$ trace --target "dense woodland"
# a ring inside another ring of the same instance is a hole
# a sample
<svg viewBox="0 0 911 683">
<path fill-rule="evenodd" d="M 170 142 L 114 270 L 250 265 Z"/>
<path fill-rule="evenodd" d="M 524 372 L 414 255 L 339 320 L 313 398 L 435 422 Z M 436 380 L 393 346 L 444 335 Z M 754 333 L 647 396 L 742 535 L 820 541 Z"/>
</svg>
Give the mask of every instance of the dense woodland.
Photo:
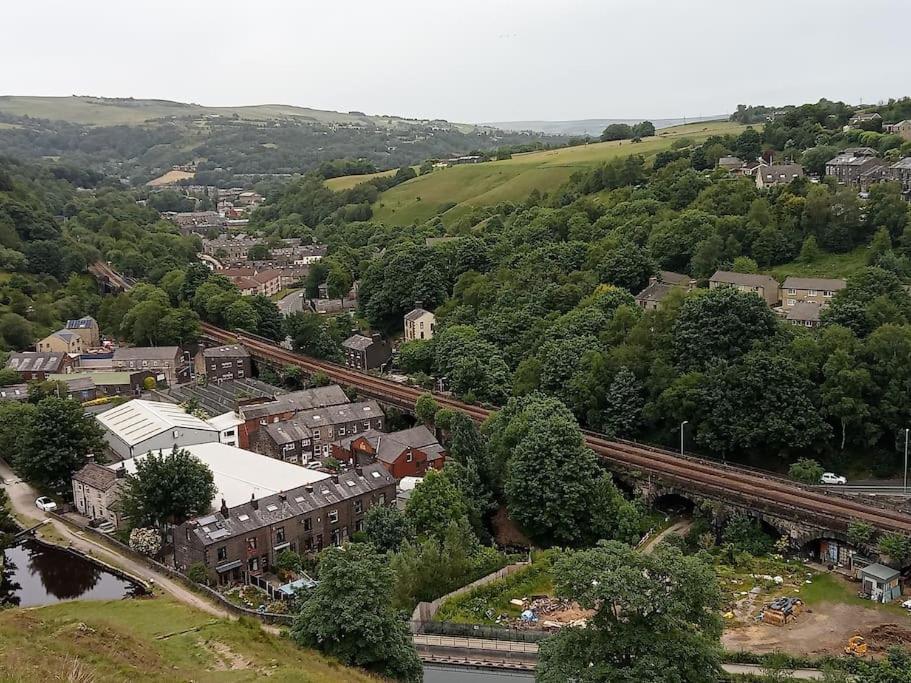
<svg viewBox="0 0 911 683">
<path fill-rule="evenodd" d="M 400 363 L 416 377 L 442 376 L 450 390 L 467 399 L 494 404 L 540 392 L 560 398 L 583 426 L 624 437 L 675 443 L 681 421 L 689 421 L 688 443 L 702 452 L 778 467 L 799 456 L 813 455 L 837 467 L 887 474 L 897 465 L 896 436 L 911 420 L 910 375 L 903 369 L 911 357 L 911 301 L 902 285 L 911 273 L 911 234 L 908 207 L 893 184 L 877 185 L 864 202 L 851 189 L 802 179 L 769 191 L 758 191 L 751 179 L 736 179 L 713 169 L 718 158 L 732 153 L 748 160 L 767 150 L 814 165 L 844 144 L 873 145 L 886 154 L 906 154 L 910 145 L 873 131 L 841 131 L 851 109 L 825 101 L 793 109 L 760 130 L 749 128 L 738 137 L 713 137 L 699 146 L 685 140 L 647 160 L 633 155 L 581 173 L 547 196 L 535 193 L 522 203 L 482 208 L 446 226 L 438 217 L 424 224 L 400 227 L 343 219 L 347 208 L 358 205 L 360 188 L 333 196 L 306 179 L 276 192 L 253 220 L 268 232 L 292 216 L 332 247 L 321 273 L 339 270 L 360 281 L 361 312 L 369 325 L 389 331 L 400 329 L 402 315 L 418 300 L 437 313 L 439 333 L 433 341 L 405 344 Z M 793 262 L 812 263 L 830 253 L 844 253 L 861 248 L 868 267 L 855 275 L 826 312 L 824 326 L 816 332 L 787 325 L 756 297 L 729 291 L 677 293 L 658 311 L 642 312 L 632 298 L 659 268 L 683 272 L 704 283 L 716 268 L 751 272 Z M 458 236 L 456 240 L 426 247 L 425 236 Z"/>
<path fill-rule="evenodd" d="M 565 146 L 569 138 L 477 128 L 468 133 L 446 123 L 424 124 L 416 122 L 391 127 L 365 124 L 360 127 L 337 127 L 302 118 L 288 118 L 267 122 L 226 118 L 199 120 L 193 117 L 158 120 L 139 125 L 88 126 L 62 121 L 51 121 L 0 113 L 0 153 L 24 159 L 59 158 L 62 162 L 130 179 L 135 184 L 141 184 L 169 170 L 172 165 L 199 162 L 194 183 L 225 186 L 250 183 L 258 178 L 320 170 L 328 177 L 350 173 L 365 173 L 419 163 L 426 159 L 503 149 L 528 150 L 548 145 Z"/>
</svg>

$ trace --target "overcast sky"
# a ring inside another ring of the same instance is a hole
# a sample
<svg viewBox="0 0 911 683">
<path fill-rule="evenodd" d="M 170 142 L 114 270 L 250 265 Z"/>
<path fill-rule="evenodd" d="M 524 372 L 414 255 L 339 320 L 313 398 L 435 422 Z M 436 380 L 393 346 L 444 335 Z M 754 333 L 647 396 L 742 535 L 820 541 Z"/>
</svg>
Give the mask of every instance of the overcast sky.
<svg viewBox="0 0 911 683">
<path fill-rule="evenodd" d="M 274 103 L 476 122 L 509 120 L 696 116 L 731 112 L 738 103 L 798 104 L 824 97 L 855 103 L 911 94 L 911 58 L 908 53 L 911 4 L 908 0 L 766 0 L 760 3 L 737 0 L 401 0 L 156 0 L 30 0 L 4 3 L 0 61 L 0 94 L 126 96 L 169 99 L 217 106 Z"/>
</svg>

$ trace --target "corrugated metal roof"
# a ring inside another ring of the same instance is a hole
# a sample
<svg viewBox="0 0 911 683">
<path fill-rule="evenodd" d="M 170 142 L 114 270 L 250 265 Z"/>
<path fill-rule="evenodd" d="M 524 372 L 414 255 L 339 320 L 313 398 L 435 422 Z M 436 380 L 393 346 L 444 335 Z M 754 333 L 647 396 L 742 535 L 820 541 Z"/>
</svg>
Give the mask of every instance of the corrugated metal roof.
<svg viewBox="0 0 911 683">
<path fill-rule="evenodd" d="M 98 421 L 107 429 L 129 445 L 134 445 L 154 436 L 175 429 L 192 429 L 216 432 L 214 428 L 204 421 L 187 413 L 184 409 L 177 405 L 166 403 L 138 400 L 133 400 L 97 416 Z"/>
</svg>

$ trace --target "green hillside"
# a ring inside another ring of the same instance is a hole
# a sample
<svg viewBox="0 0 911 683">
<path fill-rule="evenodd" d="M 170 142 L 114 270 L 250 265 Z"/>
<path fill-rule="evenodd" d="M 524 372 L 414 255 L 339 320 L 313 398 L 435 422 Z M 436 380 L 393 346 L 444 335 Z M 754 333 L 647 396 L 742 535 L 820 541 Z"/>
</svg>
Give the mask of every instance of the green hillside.
<svg viewBox="0 0 911 683">
<path fill-rule="evenodd" d="M 397 117 L 368 116 L 361 114 L 329 111 L 286 105 L 271 104 L 231 107 L 211 107 L 165 100 L 122 98 L 102 98 L 82 96 L 56 97 L 0 96 L 0 113 L 95 126 L 136 125 L 162 118 L 191 116 L 237 118 L 249 121 L 262 121 L 280 119 L 299 119 L 325 123 L 347 124 L 366 123 L 383 126 L 408 125 L 413 122 Z M 470 130 L 474 126 L 459 126 Z"/>
<path fill-rule="evenodd" d="M 368 683 L 377 679 L 355 669 L 345 667 L 315 652 L 298 648 L 290 640 L 267 633 L 256 623 L 218 619 L 165 597 L 151 599 L 98 602 L 65 602 L 37 609 L 8 609 L 0 613 L 0 681 L 91 681 L 99 683 L 130 680 L 155 682 L 188 681 L 220 683 L 267 680 L 276 683 L 307 681 L 311 683 L 334 683 L 338 681 Z"/>
<path fill-rule="evenodd" d="M 374 215 L 377 220 L 392 224 L 405 225 L 426 220 L 439 213 L 444 204 L 457 204 L 441 215 L 447 223 L 463 215 L 474 207 L 524 199 L 533 190 L 550 191 L 566 181 L 575 170 L 591 167 L 611 159 L 635 153 L 650 156 L 669 147 L 676 140 L 687 136 L 697 142 L 716 134 L 737 134 L 745 127 L 731 122 L 720 121 L 692 124 L 665 129 L 656 136 L 635 144 L 629 141 L 601 143 L 515 155 L 512 159 L 440 169 L 397 186 L 383 193 L 374 206 Z M 330 180 L 328 185 L 336 190 L 350 187 L 367 177 L 347 176 Z"/>
</svg>

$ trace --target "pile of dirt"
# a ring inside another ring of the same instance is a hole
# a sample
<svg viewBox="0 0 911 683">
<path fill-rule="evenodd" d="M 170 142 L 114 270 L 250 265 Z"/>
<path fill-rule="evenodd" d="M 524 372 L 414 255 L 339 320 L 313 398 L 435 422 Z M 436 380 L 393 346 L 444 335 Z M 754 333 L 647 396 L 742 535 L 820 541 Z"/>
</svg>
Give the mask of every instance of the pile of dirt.
<svg viewBox="0 0 911 683">
<path fill-rule="evenodd" d="M 497 619 L 497 623 L 516 629 L 557 629 L 567 626 L 584 626 L 594 614 L 595 610 L 584 609 L 577 603 L 571 600 L 559 599 L 547 596 L 540 596 L 523 600 L 523 615 L 527 615 L 531 618 L 514 618 L 502 617 Z"/>
<path fill-rule="evenodd" d="M 864 637 L 870 649 L 876 651 L 884 651 L 893 646 L 900 645 L 911 645 L 911 629 L 906 628 L 894 623 L 889 623 L 873 627 Z"/>
</svg>

